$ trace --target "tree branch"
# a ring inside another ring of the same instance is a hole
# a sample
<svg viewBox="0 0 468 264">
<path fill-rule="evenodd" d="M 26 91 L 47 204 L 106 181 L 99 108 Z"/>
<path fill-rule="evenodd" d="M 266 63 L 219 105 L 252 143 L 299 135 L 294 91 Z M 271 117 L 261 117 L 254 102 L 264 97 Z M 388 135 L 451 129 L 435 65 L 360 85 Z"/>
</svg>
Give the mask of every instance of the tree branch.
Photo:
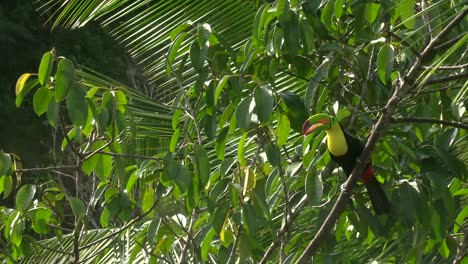
<svg viewBox="0 0 468 264">
<path fill-rule="evenodd" d="M 432 79 L 430 79 L 423 83 L 424 86 L 440 83 L 444 83 L 450 81 L 451 81 L 468 78 L 468 72 L 463 72 L 465 73 L 450 75 L 446 76 Z"/>
<path fill-rule="evenodd" d="M 442 120 L 430 118 L 412 117 L 391 117 L 391 122 L 396 123 L 426 123 L 437 124 L 454 127 L 462 129 L 468 130 L 468 124 L 460 122 Z"/>
<path fill-rule="evenodd" d="M 462 21 L 468 10 L 463 10 L 430 42 L 421 54 L 421 58 L 417 58 L 408 72 L 401 80 L 399 87 L 396 89 L 384 108 L 381 115 L 375 125 L 374 125 L 364 149 L 359 158 L 351 174 L 345 183 L 344 187 L 332 209 L 315 236 L 299 258 L 297 263 L 308 263 L 311 255 L 315 252 L 322 242 L 330 232 L 338 218 L 345 209 L 350 198 L 353 187 L 364 170 L 373 150 L 377 144 L 377 142 L 389 124 L 391 116 L 397 107 L 403 96 L 413 85 L 421 66 L 421 63 L 434 47 L 439 40 L 461 21 Z"/>
</svg>

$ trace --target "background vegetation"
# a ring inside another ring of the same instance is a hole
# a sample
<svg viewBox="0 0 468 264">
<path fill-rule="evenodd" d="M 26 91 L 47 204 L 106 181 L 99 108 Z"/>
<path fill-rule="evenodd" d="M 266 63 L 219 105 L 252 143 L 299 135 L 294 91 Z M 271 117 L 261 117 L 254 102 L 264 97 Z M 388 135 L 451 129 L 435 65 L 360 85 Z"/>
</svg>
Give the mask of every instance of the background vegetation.
<svg viewBox="0 0 468 264">
<path fill-rule="evenodd" d="M 259 1 L 88 1 L 40 1 L 30 10 L 26 1 L 2 4 L 1 36 L 7 56 L 1 101 L 6 125 L 23 114 L 28 123 L 2 133 L 0 161 L 0 193 L 4 199 L 0 207 L 1 255 L 5 263 L 88 262 L 235 263 L 359 263 L 366 262 L 401 263 L 466 263 L 467 246 L 467 113 L 467 38 L 466 2 L 413 0 L 370 2 L 340 0 L 318 1 L 281 0 L 271 3 Z M 332 113 L 351 134 L 368 139 L 362 160 L 371 157 L 379 180 L 391 198 L 392 212 L 378 217 L 369 208 L 368 196 L 356 180 L 364 167 L 359 163 L 348 180 L 330 159 L 322 133 L 303 137 L 300 133 L 303 121 L 312 113 Z M 36 153 L 30 148 L 39 138 L 43 143 Z M 114 40 L 122 44 L 123 48 L 114 48 Z M 16 80 L 16 99 L 12 92 Z M 35 9 L 40 16 L 29 15 Z"/>
</svg>

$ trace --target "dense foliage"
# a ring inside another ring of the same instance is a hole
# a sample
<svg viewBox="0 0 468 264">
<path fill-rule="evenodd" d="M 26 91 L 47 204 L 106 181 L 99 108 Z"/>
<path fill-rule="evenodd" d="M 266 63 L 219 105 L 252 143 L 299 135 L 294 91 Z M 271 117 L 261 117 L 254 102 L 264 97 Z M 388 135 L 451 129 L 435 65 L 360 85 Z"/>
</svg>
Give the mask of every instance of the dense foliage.
<svg viewBox="0 0 468 264">
<path fill-rule="evenodd" d="M 36 114 L 48 122 L 60 139 L 62 153 L 56 164 L 45 168 L 20 168 L 21 158 L 13 153 L 0 153 L 0 193 L 6 198 L 14 194 L 15 205 L 0 207 L 1 254 L 7 264 L 18 260 L 34 263 L 57 261 L 86 262 L 217 263 L 294 263 L 298 261 L 318 263 L 345 263 L 376 262 L 395 263 L 462 262 L 468 246 L 467 237 L 467 118 L 466 45 L 468 41 L 465 3 L 448 1 L 431 2 L 410 0 L 373 2 L 339 0 L 319 1 L 280 0 L 273 3 L 237 1 L 113 1 L 97 1 L 47 1 L 38 11 L 53 9 L 53 27 L 76 28 L 95 20 L 115 38 L 127 46 L 152 86 L 128 87 L 62 56 L 53 49 L 44 53 L 36 72 L 21 75 L 16 84 L 16 106 L 20 106 L 25 98 L 32 97 L 32 107 Z M 351 134 L 364 138 L 370 135 L 378 144 L 368 146 L 377 175 L 391 199 L 392 211 L 387 215 L 375 216 L 360 182 L 355 188 L 351 199 L 337 205 L 339 213 L 329 215 L 342 190 L 343 174 L 330 159 L 324 143 L 324 133 L 301 136 L 302 123 L 309 115 L 321 112 L 333 114 Z M 16 184 L 18 178 L 32 172 L 48 173 L 53 179 L 35 184 Z M 317 239 L 319 250 L 305 250 L 324 222 L 332 223 L 333 228 Z"/>
</svg>

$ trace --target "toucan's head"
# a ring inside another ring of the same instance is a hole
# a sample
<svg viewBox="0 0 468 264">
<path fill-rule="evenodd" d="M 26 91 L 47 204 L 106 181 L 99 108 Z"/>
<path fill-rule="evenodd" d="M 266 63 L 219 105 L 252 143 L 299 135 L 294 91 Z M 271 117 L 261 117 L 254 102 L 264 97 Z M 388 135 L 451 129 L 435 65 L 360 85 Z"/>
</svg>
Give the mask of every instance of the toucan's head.
<svg viewBox="0 0 468 264">
<path fill-rule="evenodd" d="M 337 125 L 338 125 L 336 118 L 324 113 L 320 113 L 312 116 L 306 120 L 303 126 L 302 130 L 302 134 L 305 136 L 313 132 L 317 132 L 325 130 L 328 130 Z"/>
</svg>

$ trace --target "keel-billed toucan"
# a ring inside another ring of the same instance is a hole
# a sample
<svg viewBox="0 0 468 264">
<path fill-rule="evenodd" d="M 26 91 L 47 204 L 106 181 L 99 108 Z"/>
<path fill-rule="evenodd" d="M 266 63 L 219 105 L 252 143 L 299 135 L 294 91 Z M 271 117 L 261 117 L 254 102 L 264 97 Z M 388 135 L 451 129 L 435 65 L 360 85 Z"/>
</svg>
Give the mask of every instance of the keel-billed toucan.
<svg viewBox="0 0 468 264">
<path fill-rule="evenodd" d="M 303 135 L 307 135 L 311 133 L 325 130 L 327 134 L 327 145 L 331 158 L 341 166 L 347 176 L 350 175 L 364 147 L 363 143 L 358 139 L 347 134 L 336 119 L 337 118 L 324 114 L 317 114 L 312 116 L 304 123 L 302 131 Z M 390 208 L 390 204 L 385 193 L 380 184 L 375 178 L 371 162 L 369 161 L 361 177 L 362 182 L 364 183 L 367 189 L 370 199 L 377 215 L 388 212 Z"/>
</svg>

